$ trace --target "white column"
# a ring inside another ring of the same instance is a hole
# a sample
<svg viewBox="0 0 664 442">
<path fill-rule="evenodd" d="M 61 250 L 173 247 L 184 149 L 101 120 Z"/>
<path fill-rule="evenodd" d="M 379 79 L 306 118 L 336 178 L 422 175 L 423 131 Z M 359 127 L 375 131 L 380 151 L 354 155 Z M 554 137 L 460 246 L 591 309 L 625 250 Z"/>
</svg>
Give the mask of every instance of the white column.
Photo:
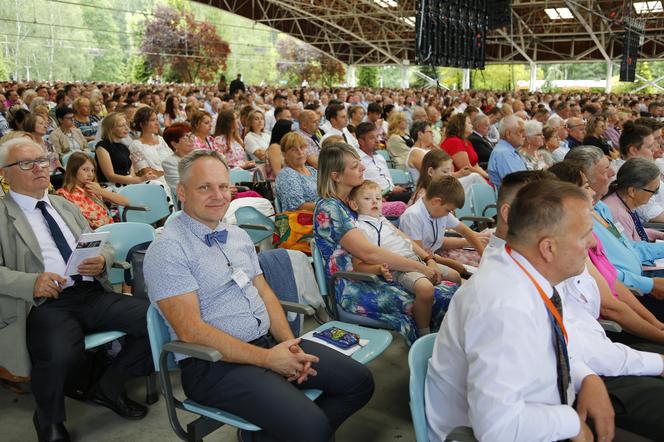
<svg viewBox="0 0 664 442">
<path fill-rule="evenodd" d="M 357 83 L 356 76 L 356 66 L 349 66 L 346 73 L 346 83 L 348 87 L 356 87 Z"/>
<path fill-rule="evenodd" d="M 470 89 L 470 69 L 464 69 L 463 72 L 462 85 L 461 90 L 466 90 Z"/>
<path fill-rule="evenodd" d="M 409 88 L 408 69 L 408 65 L 401 65 L 401 88 L 405 88 L 403 89 Z"/>
<path fill-rule="evenodd" d="M 533 93 L 536 89 L 537 71 L 537 67 L 536 63 L 531 63 L 530 66 L 530 79 L 529 90 Z"/>
<path fill-rule="evenodd" d="M 612 87 L 611 78 L 612 80 L 613 70 L 613 62 L 608 60 L 607 65 L 607 71 L 606 76 L 607 76 L 606 80 L 605 89 L 605 93 L 611 93 Z"/>
</svg>

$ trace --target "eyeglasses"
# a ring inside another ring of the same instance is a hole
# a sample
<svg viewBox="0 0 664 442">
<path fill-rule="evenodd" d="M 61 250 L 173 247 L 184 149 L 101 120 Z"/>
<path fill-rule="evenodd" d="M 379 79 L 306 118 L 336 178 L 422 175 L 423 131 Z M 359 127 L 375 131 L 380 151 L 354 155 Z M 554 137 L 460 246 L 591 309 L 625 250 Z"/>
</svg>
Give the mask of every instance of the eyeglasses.
<svg viewBox="0 0 664 442">
<path fill-rule="evenodd" d="M 578 125 L 573 125 L 569 126 L 571 125 L 566 126 L 568 130 L 569 129 L 573 129 L 577 127 L 581 127 L 586 125 L 584 124 L 576 124 Z"/>
<path fill-rule="evenodd" d="M 645 191 L 654 195 L 657 194 L 658 194 L 660 188 L 658 185 L 658 188 L 654 190 L 655 191 L 645 188 L 640 188 L 640 190 Z"/>
<path fill-rule="evenodd" d="M 50 159 L 47 157 L 42 157 L 34 160 L 23 160 L 19 161 L 3 166 L 5 168 L 11 167 L 17 165 L 18 165 L 21 170 L 28 171 L 33 169 L 36 163 L 40 168 L 44 168 L 50 166 Z"/>
</svg>

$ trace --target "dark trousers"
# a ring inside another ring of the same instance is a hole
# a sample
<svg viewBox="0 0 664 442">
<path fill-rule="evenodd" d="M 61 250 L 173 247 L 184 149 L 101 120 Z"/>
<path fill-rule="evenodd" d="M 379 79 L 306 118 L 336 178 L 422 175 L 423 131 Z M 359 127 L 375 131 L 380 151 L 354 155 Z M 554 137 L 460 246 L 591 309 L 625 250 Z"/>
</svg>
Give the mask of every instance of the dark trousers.
<svg viewBox="0 0 664 442">
<path fill-rule="evenodd" d="M 617 377 L 607 377 L 603 378 L 611 399 L 615 413 L 615 425 L 619 428 L 656 441 L 664 441 L 664 420 L 662 420 L 662 410 L 664 410 L 664 379 L 644 376 L 619 376 Z"/>
<path fill-rule="evenodd" d="M 262 428 L 256 436 L 260 441 L 317 442 L 328 442 L 338 427 L 350 416 L 366 404 L 373 394 L 374 386 L 372 374 L 365 366 L 334 350 L 310 341 L 302 340 L 301 347 L 305 352 L 320 357 L 320 362 L 312 366 L 318 373 L 302 384 L 290 383 L 283 377 L 269 370 L 255 366 L 220 362 L 212 363 L 191 358 L 180 362 L 182 385 L 187 397 L 201 404 L 218 408 L 237 415 Z M 324 393 L 314 402 L 310 401 L 300 389 L 320 389 Z M 271 337 L 267 336 L 254 343 L 266 349 L 276 344 Z"/>
<path fill-rule="evenodd" d="M 405 203 L 408 204 L 412 195 L 412 191 L 406 191 L 402 192 L 391 192 L 385 195 L 385 199 L 388 201 L 392 202 L 396 201 L 400 201 Z"/>
<path fill-rule="evenodd" d="M 64 389 L 66 379 L 84 354 L 84 338 L 86 334 L 115 330 L 127 333 L 122 350 L 113 361 L 100 380 L 105 386 L 112 383 L 117 390 L 105 393 L 118 394 L 123 391 L 125 381 L 130 377 L 148 375 L 152 370 L 152 361 L 147 334 L 146 315 L 149 304 L 146 300 L 138 299 L 112 292 L 106 292 L 98 282 L 80 282 L 62 291 L 58 299 L 50 299 L 38 307 L 33 307 L 27 319 L 27 343 L 32 363 L 31 381 L 41 424 L 58 423 L 65 420 Z"/>
<path fill-rule="evenodd" d="M 635 296 L 659 321 L 664 321 L 664 301 L 661 301 L 649 295 Z"/>
</svg>

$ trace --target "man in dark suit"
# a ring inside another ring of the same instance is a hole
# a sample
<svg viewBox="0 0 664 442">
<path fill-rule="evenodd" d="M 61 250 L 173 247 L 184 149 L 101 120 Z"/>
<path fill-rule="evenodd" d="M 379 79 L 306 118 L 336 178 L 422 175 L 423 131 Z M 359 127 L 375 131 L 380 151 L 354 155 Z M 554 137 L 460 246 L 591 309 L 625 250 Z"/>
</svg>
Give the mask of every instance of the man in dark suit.
<svg viewBox="0 0 664 442">
<path fill-rule="evenodd" d="M 77 269 L 79 274 L 71 277 L 64 276 L 67 261 L 80 235 L 88 225 L 77 206 L 58 196 L 48 195 L 50 161 L 39 145 L 26 138 L 19 138 L 0 145 L 0 173 L 10 186 L 10 191 L 0 202 L 0 365 L 19 376 L 31 376 L 32 390 L 38 407 L 33 418 L 39 441 L 69 441 L 69 436 L 63 422 L 65 418 L 64 396 L 65 380 L 76 368 L 84 352 L 84 336 L 89 333 L 118 330 L 127 334 L 121 351 L 106 370 L 96 386 L 93 401 L 129 419 L 141 419 L 147 414 L 147 408 L 129 399 L 124 390 L 124 383 L 129 377 L 147 375 L 152 369 L 146 323 L 147 301 L 115 293 L 105 277 L 114 257 L 113 248 L 107 244 L 102 248 L 100 255 L 84 260 Z"/>
<path fill-rule="evenodd" d="M 467 138 L 472 144 L 478 156 L 478 162 L 480 166 L 486 169 L 493 147 L 493 143 L 491 143 L 487 137 L 491 126 L 490 121 L 488 116 L 481 114 L 477 114 L 472 121 L 473 127 L 473 133 Z"/>
<path fill-rule="evenodd" d="M 238 74 L 236 79 L 230 82 L 229 94 L 232 96 L 238 91 L 242 91 L 244 93 L 246 89 L 244 84 L 241 79 L 243 75 L 239 74 Z"/>
</svg>

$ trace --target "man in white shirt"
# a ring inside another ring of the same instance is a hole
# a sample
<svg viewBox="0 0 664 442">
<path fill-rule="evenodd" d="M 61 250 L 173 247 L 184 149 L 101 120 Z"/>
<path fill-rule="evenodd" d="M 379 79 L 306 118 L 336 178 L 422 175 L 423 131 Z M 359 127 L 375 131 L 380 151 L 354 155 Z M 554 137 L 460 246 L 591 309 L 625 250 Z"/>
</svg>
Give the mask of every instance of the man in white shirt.
<svg viewBox="0 0 664 442">
<path fill-rule="evenodd" d="M 358 153 L 362 162 L 365 167 L 364 178 L 376 182 L 380 187 L 384 197 L 388 201 L 400 201 L 407 203 L 412 196 L 412 192 L 404 188 L 393 183 L 386 160 L 376 152 L 378 147 L 378 132 L 374 124 L 369 122 L 364 122 L 359 124 L 356 130 L 356 134 L 359 145 Z"/>
<path fill-rule="evenodd" d="M 341 136 L 347 144 L 359 149 L 359 144 L 357 140 L 347 129 L 347 112 L 342 104 L 331 104 L 326 108 L 325 117 L 330 124 L 330 128 L 325 134 L 321 140 L 321 144 L 329 137 L 333 135 Z"/>
<path fill-rule="evenodd" d="M 628 431 L 657 440 L 664 438 L 664 427 L 659 423 L 658 410 L 662 409 L 661 398 L 664 394 L 664 380 L 650 376 L 661 376 L 664 366 L 662 355 L 644 351 L 639 351 L 622 344 L 613 342 L 609 339 L 598 321 L 601 302 L 598 285 L 592 276 L 585 267 L 582 273 L 562 281 L 556 287 L 560 294 L 564 308 L 564 323 L 569 336 L 568 350 L 571 357 L 580 359 L 592 370 L 603 378 L 611 399 L 621 404 L 616 416 L 616 425 L 620 427 L 620 440 L 635 440 L 636 436 Z M 556 177 L 545 171 L 523 171 L 508 175 L 501 186 L 498 198 L 498 213 L 496 229 L 482 257 L 482 264 L 487 258 L 500 255 L 505 247 L 508 230 L 508 217 L 510 207 L 518 192 L 529 183 Z"/>
<path fill-rule="evenodd" d="M 471 426 L 478 440 L 501 441 L 545 441 L 569 439 L 576 441 L 591 441 L 594 437 L 584 419 L 590 417 L 599 440 L 612 440 L 614 432 L 613 410 L 603 382 L 580 360 L 566 357 L 566 333 L 560 319 L 565 314 L 558 306 L 560 298 L 553 286 L 582 272 L 588 247 L 593 245 L 591 210 L 591 202 L 580 188 L 571 184 L 547 180 L 529 184 L 510 208 L 507 241 L 511 247 L 485 259 L 476 274 L 455 294 L 436 340 L 427 375 L 425 397 L 430 440 L 440 440 L 456 426 Z M 571 408 L 577 391 L 577 411 Z"/>
<path fill-rule="evenodd" d="M 287 102 L 287 98 L 284 96 L 278 94 L 274 96 L 273 103 L 273 107 L 265 113 L 265 132 L 271 132 L 273 128 L 276 123 L 276 120 L 274 112 L 276 108 L 286 106 Z"/>
</svg>

